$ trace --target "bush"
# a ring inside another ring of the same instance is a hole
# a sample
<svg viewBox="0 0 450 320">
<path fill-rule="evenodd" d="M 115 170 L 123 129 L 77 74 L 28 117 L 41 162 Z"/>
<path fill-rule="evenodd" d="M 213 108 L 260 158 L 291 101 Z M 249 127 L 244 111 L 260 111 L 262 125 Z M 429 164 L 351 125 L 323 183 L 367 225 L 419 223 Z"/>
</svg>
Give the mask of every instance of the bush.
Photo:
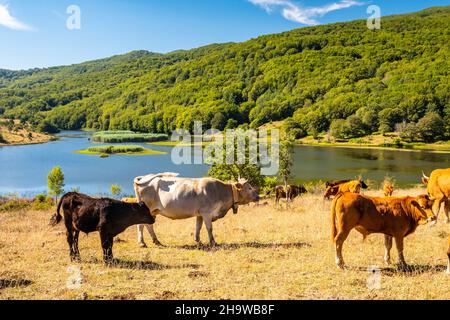
<svg viewBox="0 0 450 320">
<path fill-rule="evenodd" d="M 119 153 L 135 153 L 142 152 L 146 149 L 140 146 L 100 146 L 98 147 L 91 147 L 87 149 L 89 152 L 109 155 Z"/>
<path fill-rule="evenodd" d="M 421 139 L 425 142 L 434 142 L 440 140 L 444 135 L 445 125 L 443 119 L 436 113 L 430 113 L 426 115 L 421 119 L 420 119 L 417 125 Z"/>
<path fill-rule="evenodd" d="M 420 132 L 418 127 L 417 124 L 413 123 L 409 123 L 403 128 L 400 134 L 400 137 L 405 140 L 405 141 L 410 142 L 418 141 L 420 138 Z"/>
</svg>

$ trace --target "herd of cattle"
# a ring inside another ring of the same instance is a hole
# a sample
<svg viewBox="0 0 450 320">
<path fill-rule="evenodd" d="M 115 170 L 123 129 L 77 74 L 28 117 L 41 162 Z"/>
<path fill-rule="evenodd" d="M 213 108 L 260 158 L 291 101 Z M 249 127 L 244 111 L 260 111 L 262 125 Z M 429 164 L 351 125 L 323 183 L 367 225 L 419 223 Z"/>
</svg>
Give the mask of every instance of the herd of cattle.
<svg viewBox="0 0 450 320">
<path fill-rule="evenodd" d="M 109 264 L 113 259 L 112 248 L 114 243 L 113 238 L 132 225 L 138 225 L 138 241 L 140 246 L 146 247 L 143 232 L 145 226 L 150 234 L 154 244 L 161 245 L 152 227 L 158 214 L 174 220 L 196 217 L 195 241 L 200 243 L 200 233 L 203 223 L 207 230 L 211 247 L 216 245 L 213 233 L 212 222 L 222 218 L 232 209 L 234 214 L 237 214 L 239 206 L 260 201 L 259 193 L 246 180 L 241 179 L 236 183 L 227 183 L 211 178 L 192 179 L 179 177 L 174 173 L 159 173 L 134 178 L 134 187 L 136 198 L 125 198 L 121 201 L 105 198 L 94 198 L 74 192 L 67 193 L 59 201 L 56 214 L 51 218 L 51 224 L 56 225 L 64 218 L 71 260 L 79 260 L 78 240 L 80 232 L 88 233 L 99 231 L 104 261 Z M 336 263 L 339 268 L 345 268 L 342 252 L 343 243 L 354 228 L 365 237 L 373 233 L 385 234 L 385 261 L 390 264 L 390 252 L 394 238 L 398 254 L 400 268 L 407 266 L 403 254 L 403 242 L 405 237 L 413 233 L 419 225 L 430 222 L 437 223 L 440 208 L 443 203 L 448 224 L 450 220 L 450 168 L 434 170 L 428 178 L 424 173 L 421 181 L 427 185 L 427 194 L 414 197 L 393 197 L 394 186 L 386 181 L 383 187 L 384 197 L 371 197 L 361 194 L 361 189 L 369 188 L 362 179 L 354 180 L 343 180 L 327 182 L 324 199 L 334 197 L 331 208 L 331 232 L 336 254 Z M 283 198 L 291 200 L 308 191 L 302 186 L 287 185 L 275 187 L 276 204 Z M 450 273 L 450 238 L 449 236 L 448 263 L 447 273 Z"/>
</svg>

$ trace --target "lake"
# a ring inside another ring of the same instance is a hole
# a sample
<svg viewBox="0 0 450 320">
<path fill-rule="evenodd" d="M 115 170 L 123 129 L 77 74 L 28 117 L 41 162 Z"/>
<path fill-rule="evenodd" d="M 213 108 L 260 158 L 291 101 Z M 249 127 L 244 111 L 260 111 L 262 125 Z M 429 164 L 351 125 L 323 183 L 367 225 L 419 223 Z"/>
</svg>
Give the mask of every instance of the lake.
<svg viewBox="0 0 450 320">
<path fill-rule="evenodd" d="M 166 172 L 177 172 L 186 177 L 204 177 L 208 170 L 208 165 L 176 165 L 172 163 L 170 153 L 173 147 L 131 143 L 169 153 L 164 155 L 137 156 L 115 155 L 105 159 L 94 155 L 81 155 L 73 152 L 95 145 L 88 140 L 90 133 L 66 131 L 59 134 L 60 140 L 38 145 L 14 146 L 0 148 L 0 195 L 16 193 L 22 196 L 30 197 L 47 190 L 47 175 L 53 166 L 60 165 L 65 175 L 66 189 L 79 188 L 81 192 L 92 194 L 108 194 L 112 184 L 121 185 L 124 194 L 133 195 L 132 181 L 134 177 L 151 173 Z M 419 183 L 422 169 L 428 174 L 434 169 L 450 167 L 450 154 L 436 153 L 422 151 L 416 152 L 379 149 L 344 148 L 328 147 L 296 146 L 294 150 L 294 171 L 295 180 L 301 182 L 347 178 L 352 178 L 361 175 L 366 179 L 382 181 L 386 174 L 394 177 L 398 185 L 407 186 Z"/>
</svg>

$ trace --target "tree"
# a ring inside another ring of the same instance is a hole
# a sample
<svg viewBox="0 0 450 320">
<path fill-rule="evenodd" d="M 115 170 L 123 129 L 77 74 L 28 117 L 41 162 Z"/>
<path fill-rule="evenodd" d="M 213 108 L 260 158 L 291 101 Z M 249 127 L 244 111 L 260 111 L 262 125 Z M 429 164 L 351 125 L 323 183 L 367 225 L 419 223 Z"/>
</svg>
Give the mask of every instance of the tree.
<svg viewBox="0 0 450 320">
<path fill-rule="evenodd" d="M 402 118 L 401 120 L 400 112 L 398 109 L 390 108 L 386 108 L 379 112 L 379 121 L 380 125 L 379 129 L 383 134 L 385 133 L 394 131 L 395 125 L 396 123 L 401 122 Z"/>
<path fill-rule="evenodd" d="M 342 119 L 337 119 L 332 121 L 330 128 L 330 132 L 333 137 L 337 139 L 345 139 L 347 136 L 347 124 L 346 120 Z"/>
<path fill-rule="evenodd" d="M 114 183 L 111 187 L 111 195 L 112 193 L 113 197 L 117 197 L 116 198 L 121 194 L 122 189 L 119 185 L 115 184 Z"/>
<path fill-rule="evenodd" d="M 225 127 L 227 123 L 227 119 L 226 118 L 222 112 L 217 112 L 219 113 L 216 113 L 211 121 L 211 127 L 218 130 L 223 130 Z"/>
<path fill-rule="evenodd" d="M 264 176 L 261 173 L 261 169 L 259 165 L 249 163 L 249 140 L 246 136 L 245 143 L 246 141 L 245 162 L 242 164 L 237 163 L 237 144 L 235 139 L 235 151 L 234 149 L 235 160 L 233 164 L 226 163 L 226 154 L 224 145 L 220 146 L 220 147 L 224 148 L 223 155 L 223 160 L 219 163 L 211 163 L 211 159 L 206 159 L 206 162 L 212 164 L 208 172 L 208 176 L 216 178 L 223 181 L 236 181 L 240 178 L 238 177 L 247 179 L 250 184 L 254 187 L 263 188 L 265 184 Z"/>
<path fill-rule="evenodd" d="M 51 134 L 58 133 L 59 131 L 57 127 L 48 121 L 46 119 L 45 121 L 39 124 L 37 128 L 38 131 Z"/>
<path fill-rule="evenodd" d="M 412 142 L 417 141 L 420 139 L 420 131 L 417 125 L 418 124 L 412 123 L 408 123 L 410 124 L 406 124 L 404 128 L 402 129 L 400 133 L 400 137 L 408 142 Z"/>
<path fill-rule="evenodd" d="M 426 142 L 432 142 L 437 141 L 443 138 L 444 134 L 445 126 L 443 119 L 436 113 L 429 113 L 419 120 L 417 124 L 422 140 Z"/>
<path fill-rule="evenodd" d="M 292 173 L 293 157 L 293 142 L 286 132 L 285 137 L 280 144 L 279 161 L 279 175 L 280 179 L 284 182 L 285 190 L 287 190 L 288 181 L 290 178 Z M 286 206 L 288 206 L 289 195 L 286 191 Z"/>
<path fill-rule="evenodd" d="M 346 121 L 347 127 L 348 132 L 347 133 L 350 139 L 351 138 L 364 136 L 365 133 L 364 126 L 363 122 L 359 116 L 355 114 L 348 117 Z"/>
<path fill-rule="evenodd" d="M 60 167 L 61 166 L 56 166 L 49 172 L 48 177 L 48 187 L 49 193 L 50 195 L 55 197 L 55 204 L 57 201 L 58 196 L 64 193 L 64 189 L 63 189 L 65 185 L 64 180 L 64 175 Z"/>
</svg>

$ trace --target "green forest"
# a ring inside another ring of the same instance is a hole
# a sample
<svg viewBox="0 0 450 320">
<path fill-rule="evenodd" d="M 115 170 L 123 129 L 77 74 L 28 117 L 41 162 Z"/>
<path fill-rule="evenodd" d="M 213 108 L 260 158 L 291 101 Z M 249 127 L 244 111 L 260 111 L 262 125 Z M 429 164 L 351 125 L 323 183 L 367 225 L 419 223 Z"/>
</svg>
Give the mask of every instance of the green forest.
<svg viewBox="0 0 450 320">
<path fill-rule="evenodd" d="M 284 126 L 298 138 L 308 135 L 315 136 L 328 131 L 338 138 L 352 138 L 374 133 L 400 131 L 403 138 L 428 142 L 450 139 L 450 7 L 436 7 L 411 14 L 383 17 L 381 30 L 368 30 L 365 20 L 302 28 L 279 34 L 262 36 L 242 43 L 215 44 L 191 50 L 160 54 L 141 51 L 76 65 L 19 71 L 0 70 L 0 117 L 18 119 L 32 124 L 42 131 L 53 132 L 59 129 L 128 130 L 144 133 L 168 133 L 177 128 L 192 129 L 194 119 L 203 121 L 205 129 L 209 127 L 220 129 L 247 126 L 254 128 L 273 121 L 284 120 Z"/>
</svg>

